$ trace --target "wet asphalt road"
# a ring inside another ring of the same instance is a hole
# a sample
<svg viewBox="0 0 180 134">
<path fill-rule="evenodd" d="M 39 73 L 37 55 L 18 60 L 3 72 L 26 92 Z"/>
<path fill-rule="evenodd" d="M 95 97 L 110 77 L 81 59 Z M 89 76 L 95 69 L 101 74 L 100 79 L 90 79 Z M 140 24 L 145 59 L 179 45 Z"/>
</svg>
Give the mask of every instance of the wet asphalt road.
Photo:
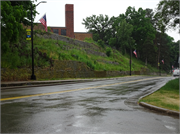
<svg viewBox="0 0 180 134">
<path fill-rule="evenodd" d="M 155 77 L 139 76 L 137 77 L 124 77 L 112 80 L 97 81 L 84 83 L 50 86 L 26 88 L 13 89 L 1 90 L 1 98 L 8 98 L 12 97 L 25 96 L 24 98 L 13 99 L 1 101 L 1 133 L 27 133 L 52 134 L 56 133 L 69 134 L 111 134 L 134 133 L 166 133 L 179 134 L 179 120 L 178 118 L 157 113 L 140 106 L 136 103 L 139 97 L 152 91 L 166 83 L 168 81 L 172 79 L 172 77 L 163 77 L 159 78 Z M 42 93 L 48 93 L 43 95 Z M 35 95 L 30 97 L 29 95 Z"/>
</svg>

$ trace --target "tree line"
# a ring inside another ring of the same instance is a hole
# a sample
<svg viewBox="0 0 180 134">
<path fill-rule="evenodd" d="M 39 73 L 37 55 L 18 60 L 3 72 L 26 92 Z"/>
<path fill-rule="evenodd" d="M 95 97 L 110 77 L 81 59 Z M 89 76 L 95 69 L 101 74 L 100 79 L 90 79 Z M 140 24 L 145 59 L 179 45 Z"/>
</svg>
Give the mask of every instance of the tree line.
<svg viewBox="0 0 180 134">
<path fill-rule="evenodd" d="M 119 16 L 109 18 L 108 15 L 104 15 L 100 14 L 99 16 L 93 15 L 84 19 L 82 23 L 88 31 L 93 33 L 93 40 L 98 42 L 102 42 L 105 44 L 115 48 L 122 52 L 122 54 L 128 53 L 131 51 L 136 50 L 139 59 L 145 62 L 145 64 L 149 63 L 155 67 L 158 67 L 159 62 L 162 70 L 169 71 L 173 65 L 174 67 L 178 67 L 179 47 L 179 41 L 175 42 L 174 43 L 174 39 L 165 33 L 167 30 L 179 28 L 179 2 L 171 0 L 161 0 L 158 5 L 155 12 L 151 8 L 144 9 L 140 8 L 136 11 L 134 7 L 129 6 L 124 14 L 119 14 Z M 163 64 L 162 59 L 164 62 Z"/>
</svg>

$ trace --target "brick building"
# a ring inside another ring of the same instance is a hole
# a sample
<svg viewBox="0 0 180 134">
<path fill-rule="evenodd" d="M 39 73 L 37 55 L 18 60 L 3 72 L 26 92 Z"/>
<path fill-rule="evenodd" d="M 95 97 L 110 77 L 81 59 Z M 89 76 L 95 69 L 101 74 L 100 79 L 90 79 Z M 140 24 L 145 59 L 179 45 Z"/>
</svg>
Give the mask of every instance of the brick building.
<svg viewBox="0 0 180 134">
<path fill-rule="evenodd" d="M 87 37 L 89 38 L 93 36 L 92 33 L 80 32 L 74 32 L 74 5 L 72 4 L 66 4 L 65 7 L 65 27 L 57 27 L 47 26 L 50 27 L 51 31 L 52 32 L 60 35 L 67 36 L 71 38 L 74 38 L 78 40 L 83 40 Z M 38 30 L 37 29 L 41 30 L 45 30 L 44 26 L 40 23 L 37 23 L 37 27 L 35 24 L 34 26 L 34 30 Z"/>
</svg>

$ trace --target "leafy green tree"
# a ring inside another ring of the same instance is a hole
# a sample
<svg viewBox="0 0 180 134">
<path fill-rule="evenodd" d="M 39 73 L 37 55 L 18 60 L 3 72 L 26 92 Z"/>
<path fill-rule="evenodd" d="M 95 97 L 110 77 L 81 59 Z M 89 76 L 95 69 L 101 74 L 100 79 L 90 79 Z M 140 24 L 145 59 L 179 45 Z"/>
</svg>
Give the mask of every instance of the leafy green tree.
<svg viewBox="0 0 180 134">
<path fill-rule="evenodd" d="M 173 0 L 161 0 L 158 5 L 156 13 L 155 17 L 156 15 L 156 17 L 161 19 L 162 23 L 166 29 L 180 27 L 179 22 L 180 18 L 179 13 L 179 1 Z"/>
<path fill-rule="evenodd" d="M 35 3 L 33 2 L 38 0 L 31 1 L 29 0 L 26 1 L 11 1 L 11 5 L 14 7 L 15 6 L 22 6 L 24 12 L 26 12 L 26 17 L 22 18 L 20 21 L 20 23 L 22 23 L 27 26 L 28 24 L 30 27 L 31 23 L 31 3 L 32 5 L 32 19 L 34 23 L 34 19 L 36 15 L 36 14 L 40 14 L 36 11 L 36 5 L 32 3 Z"/>
<path fill-rule="evenodd" d="M 151 20 L 148 16 L 151 16 L 151 13 L 149 9 L 147 14 L 147 11 L 140 8 L 136 11 L 134 7 L 131 7 L 129 6 L 126 11 L 125 14 L 126 21 L 133 26 L 132 36 L 135 41 L 136 45 L 137 44 L 136 48 L 137 48 L 138 57 L 143 60 L 145 60 L 149 57 L 146 57 L 150 54 L 148 54 L 149 50 L 148 49 L 154 48 L 150 45 L 153 45 L 153 41 L 155 37 L 155 29 L 153 27 Z M 148 48 L 149 47 L 151 48 Z"/>
<path fill-rule="evenodd" d="M 117 34 L 117 38 L 118 46 L 116 47 L 121 48 L 122 53 L 125 54 L 126 50 L 126 48 L 129 48 L 129 44 L 128 41 L 131 36 L 133 30 L 133 26 L 132 25 L 127 23 L 125 19 L 123 19 L 116 27 Z"/>
<path fill-rule="evenodd" d="M 2 43 L 5 42 L 9 41 L 12 42 L 16 42 L 18 38 L 19 32 L 21 29 L 22 31 L 22 26 L 18 21 L 26 16 L 26 13 L 21 11 L 23 11 L 23 10 L 22 6 L 17 6 L 13 7 L 11 6 L 11 2 L 7 1 L 2 1 L 1 4 L 1 17 L 2 15 L 1 23 L 2 35 L 1 33 L 2 39 Z"/>
<path fill-rule="evenodd" d="M 114 16 L 110 18 L 111 23 L 112 21 L 111 26 L 108 33 L 108 38 L 109 36 L 107 43 L 108 41 L 108 44 L 112 47 L 116 47 L 116 49 L 117 49 L 121 48 L 117 46 L 120 46 L 118 45 L 119 43 L 118 44 L 117 33 L 117 28 L 118 26 L 121 22 L 123 20 L 122 17 L 118 16 L 119 17 L 114 17 Z"/>
<path fill-rule="evenodd" d="M 174 39 L 166 34 L 164 33 L 165 34 L 159 33 L 162 34 L 161 38 L 161 42 L 159 46 L 160 51 L 159 60 L 161 67 L 161 69 L 165 70 L 169 72 L 170 68 L 171 56 L 171 48 L 174 43 L 173 42 Z M 162 59 L 164 60 L 164 64 L 162 63 Z"/>
<path fill-rule="evenodd" d="M 24 54 L 24 50 L 26 50 L 28 49 L 25 42 L 25 37 L 26 33 L 24 29 L 23 28 L 22 24 L 25 25 L 31 25 L 31 3 L 32 5 L 32 12 L 33 16 L 32 20 L 34 20 L 36 14 L 35 5 L 32 3 L 34 2 L 29 0 L 27 1 L 1 1 L 1 51 L 1 67 L 4 68 L 16 68 L 21 66 L 30 64 L 31 60 L 29 60 L 30 58 L 27 53 L 26 59 L 25 56 L 22 54 Z"/>
<path fill-rule="evenodd" d="M 179 40 L 176 42 L 172 42 L 173 39 L 171 38 L 170 37 L 171 41 L 168 45 L 170 46 L 170 58 L 169 56 L 170 60 L 169 66 L 171 67 L 173 65 L 175 67 L 179 67 L 178 59 L 179 57 L 179 46 L 180 40 Z"/>
<path fill-rule="evenodd" d="M 180 17 L 179 14 L 179 1 L 169 0 L 161 0 L 158 5 L 157 10 L 156 8 L 156 13 L 154 17 L 156 22 L 156 30 L 160 32 L 161 32 L 159 41 L 163 46 L 161 50 L 164 50 L 161 52 L 164 57 L 162 58 L 166 59 L 166 61 L 163 69 L 170 70 L 172 65 L 178 67 L 178 62 L 177 62 L 179 51 L 179 49 L 173 45 L 177 43 L 175 43 L 173 42 L 173 38 L 165 34 L 165 30 L 166 31 L 170 29 L 175 29 L 180 27 L 179 22 Z M 180 30 L 179 31 L 180 33 Z"/>
<path fill-rule="evenodd" d="M 113 38 L 113 37 L 109 39 L 109 44 L 111 47 L 116 46 L 117 40 L 117 38 Z"/>
<path fill-rule="evenodd" d="M 100 45 L 104 44 L 108 44 L 112 47 L 116 47 L 116 49 L 120 49 L 123 54 L 125 54 L 127 50 L 130 50 L 130 45 L 133 50 L 135 47 L 138 54 L 138 58 L 143 61 L 147 64 L 148 63 L 154 66 L 157 66 L 157 63 L 163 59 L 164 59 L 165 63 L 162 68 L 166 70 L 170 69 L 170 64 L 177 64 L 177 56 L 179 52 L 178 50 L 175 42 L 173 42 L 173 38 L 164 33 L 169 28 L 165 26 L 167 24 L 173 27 L 180 25 L 176 23 L 179 18 L 177 15 L 177 11 L 180 11 L 177 8 L 177 2 L 173 2 L 170 0 L 162 0 L 165 2 L 161 2 L 158 6 L 159 11 L 155 14 L 152 9 L 146 8 L 148 9 L 144 9 L 140 8 L 136 11 L 134 7 L 129 6 L 126 10 L 125 14 L 121 14 L 117 17 L 111 17 L 110 19 L 101 15 L 97 16 L 94 15 L 83 20 L 85 26 L 89 31 L 93 32 L 93 39 L 99 43 Z M 168 20 L 167 22 L 168 16 L 168 12 L 169 15 L 173 14 L 174 18 Z M 167 15 L 164 19 L 163 15 L 165 14 Z M 171 3 L 167 6 L 166 3 Z M 174 58 L 173 54 L 177 55 Z M 165 11 L 166 8 L 169 11 Z M 175 20 L 172 23 L 171 20 Z M 172 3 L 174 3 L 173 7 Z M 171 5 L 172 7 L 168 6 Z"/>
<path fill-rule="evenodd" d="M 100 39 L 106 42 L 107 40 L 107 36 L 112 23 L 107 15 L 103 16 L 101 13 L 99 16 L 93 15 L 89 17 L 86 17 L 86 19 L 83 19 L 83 23 L 81 24 L 85 25 L 85 28 L 89 30 L 89 31 L 93 33 L 93 37 L 95 40 L 96 41 L 100 40 Z"/>
<path fill-rule="evenodd" d="M 31 15 L 30 17 L 31 7 L 31 1 L 2 1 L 1 4 L 1 32 L 2 30 L 1 37 L 2 37 L 1 39 L 2 51 L 5 52 L 7 51 L 9 46 L 8 45 L 9 43 L 13 43 L 18 42 L 18 39 L 23 28 L 22 26 L 22 22 L 25 25 L 30 25 Z M 35 5 L 33 3 L 33 21 L 36 13 L 37 13 L 35 9 Z"/>
</svg>

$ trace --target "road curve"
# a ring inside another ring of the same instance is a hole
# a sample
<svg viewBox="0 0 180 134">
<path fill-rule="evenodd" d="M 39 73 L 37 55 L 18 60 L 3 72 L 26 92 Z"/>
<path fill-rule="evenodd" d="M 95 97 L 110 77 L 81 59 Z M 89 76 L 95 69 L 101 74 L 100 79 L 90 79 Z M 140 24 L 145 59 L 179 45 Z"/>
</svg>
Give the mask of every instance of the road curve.
<svg viewBox="0 0 180 134">
<path fill-rule="evenodd" d="M 96 134 L 102 134 L 137 133 L 172 133 L 174 134 L 179 133 L 179 118 L 168 116 L 164 114 L 160 114 L 140 106 L 136 103 L 139 97 L 154 90 L 154 88 L 172 79 L 171 77 L 161 77 L 139 76 L 137 77 L 122 77 L 117 79 L 82 83 L 39 87 L 20 88 L 4 90 L 1 91 L 1 132 L 4 133 L 47 133 L 56 134 L 54 133 L 72 134 L 76 133 L 81 134 L 91 133 Z"/>
</svg>

